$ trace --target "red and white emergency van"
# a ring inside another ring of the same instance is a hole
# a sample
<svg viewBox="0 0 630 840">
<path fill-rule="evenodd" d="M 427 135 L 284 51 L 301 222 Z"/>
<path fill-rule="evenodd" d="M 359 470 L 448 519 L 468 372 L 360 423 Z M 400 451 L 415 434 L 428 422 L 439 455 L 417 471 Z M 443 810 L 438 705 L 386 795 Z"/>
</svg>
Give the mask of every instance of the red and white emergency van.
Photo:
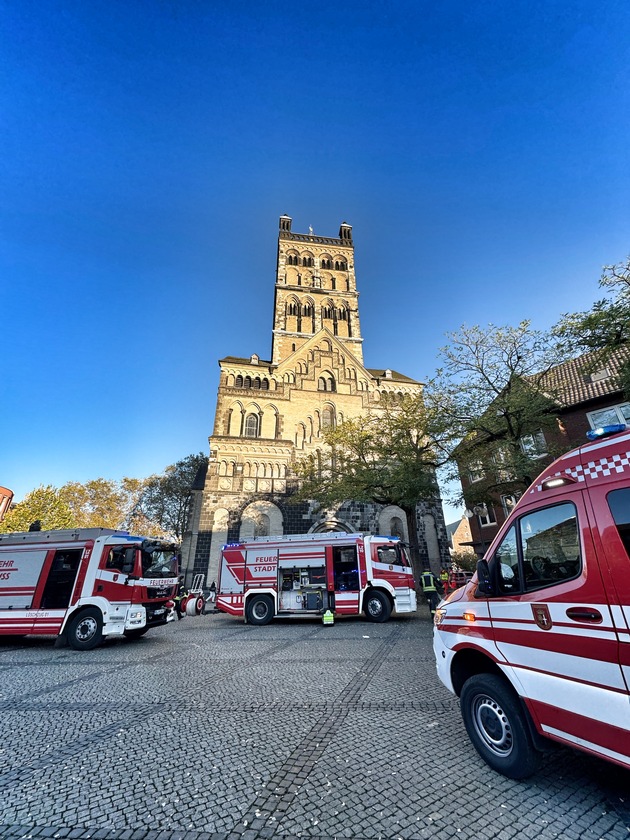
<svg viewBox="0 0 630 840">
<path fill-rule="evenodd" d="M 250 541 L 225 545 L 222 551 L 216 606 L 218 610 L 245 618 L 246 623 L 263 625 L 273 618 L 304 615 L 320 615 L 329 610 L 338 615 L 357 615 L 363 612 L 369 621 L 385 622 L 391 614 L 416 611 L 416 593 L 410 560 L 405 546 L 395 537 L 332 532 L 255 538 Z"/>
<path fill-rule="evenodd" d="M 100 528 L 88 529 L 39 531 L 0 534 L 0 636 L 58 635 L 76 650 L 88 650 L 98 645 L 103 637 L 114 636 L 139 637 L 152 627 L 164 624 L 175 618 L 173 597 L 178 583 L 178 546 L 156 539 L 130 535 L 126 532 Z"/>
<path fill-rule="evenodd" d="M 623 425 L 604 428 L 589 434 L 594 440 L 560 457 L 544 471 L 521 498 L 478 566 L 475 578 L 441 603 L 435 616 L 434 645 L 438 673 L 445 686 L 459 696 L 464 724 L 475 748 L 491 767 L 512 778 L 524 778 L 536 771 L 548 738 L 630 768 L 630 428 Z"/>
</svg>

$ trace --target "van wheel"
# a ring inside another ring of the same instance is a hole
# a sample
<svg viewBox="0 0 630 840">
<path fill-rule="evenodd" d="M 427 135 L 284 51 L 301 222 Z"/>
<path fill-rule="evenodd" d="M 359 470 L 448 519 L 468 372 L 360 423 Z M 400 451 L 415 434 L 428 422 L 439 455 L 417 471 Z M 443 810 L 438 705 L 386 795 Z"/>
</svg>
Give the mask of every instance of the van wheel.
<svg viewBox="0 0 630 840">
<path fill-rule="evenodd" d="M 388 597 L 383 593 L 377 590 L 371 590 L 366 593 L 363 603 L 363 610 L 367 619 L 372 622 L 379 623 L 387 621 L 391 615 L 392 607 Z"/>
<path fill-rule="evenodd" d="M 247 604 L 246 611 L 247 622 L 250 624 L 260 625 L 264 625 L 270 622 L 273 616 L 273 602 L 270 596 L 266 595 L 258 595 L 249 599 Z"/>
<path fill-rule="evenodd" d="M 466 729 L 474 747 L 487 764 L 495 770 L 512 779 L 522 779 L 532 775 L 540 766 L 542 755 L 534 746 L 525 716 L 517 694 L 503 678 L 493 674 L 478 674 L 468 679 L 463 686 L 460 698 L 461 712 Z"/>
<path fill-rule="evenodd" d="M 77 614 L 70 619 L 67 631 L 68 644 L 75 650 L 89 650 L 94 648 L 102 641 L 102 629 L 103 623 L 101 611 L 92 607 Z"/>
</svg>

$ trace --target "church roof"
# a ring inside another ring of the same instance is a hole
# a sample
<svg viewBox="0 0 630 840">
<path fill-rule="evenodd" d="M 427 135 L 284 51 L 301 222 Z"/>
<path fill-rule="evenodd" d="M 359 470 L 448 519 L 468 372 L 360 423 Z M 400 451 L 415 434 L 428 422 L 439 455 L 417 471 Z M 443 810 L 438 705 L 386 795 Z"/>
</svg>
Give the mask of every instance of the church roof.
<svg viewBox="0 0 630 840">
<path fill-rule="evenodd" d="M 372 376 L 377 379 L 386 379 L 389 381 L 394 381 L 404 383 L 421 384 L 420 382 L 391 369 L 367 369 Z M 387 376 L 386 374 L 388 370 L 391 375 Z"/>
<path fill-rule="evenodd" d="M 257 362 L 253 362 L 251 357 L 245 358 L 231 356 L 227 356 L 219 360 L 219 363 L 240 364 L 250 364 L 254 366 L 272 366 L 272 362 L 265 360 L 259 358 Z"/>
</svg>

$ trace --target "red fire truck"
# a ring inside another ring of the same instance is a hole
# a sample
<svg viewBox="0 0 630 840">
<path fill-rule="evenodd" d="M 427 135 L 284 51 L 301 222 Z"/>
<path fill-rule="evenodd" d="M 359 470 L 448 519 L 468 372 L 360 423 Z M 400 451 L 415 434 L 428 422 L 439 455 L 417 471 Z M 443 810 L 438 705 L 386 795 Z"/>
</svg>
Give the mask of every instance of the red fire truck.
<svg viewBox="0 0 630 840">
<path fill-rule="evenodd" d="M 246 623 L 263 625 L 276 616 L 320 615 L 329 609 L 338 615 L 355 615 L 364 612 L 367 619 L 374 622 L 385 622 L 394 610 L 399 613 L 416 611 L 416 594 L 411 564 L 405 546 L 395 537 L 339 533 L 318 533 L 254 538 L 250 541 L 224 545 L 222 552 L 216 606 L 218 610 L 245 618 Z"/>
<path fill-rule="evenodd" d="M 588 434 L 593 441 L 564 455 L 546 469 L 523 496 L 495 538 L 472 581 L 442 602 L 435 616 L 434 648 L 438 673 L 445 686 L 458 695 L 466 729 L 476 750 L 491 767 L 512 778 L 524 778 L 536 770 L 548 738 L 630 768 L 630 427 L 615 425 Z"/>
<path fill-rule="evenodd" d="M 178 580 L 178 547 L 160 540 L 130 535 L 126 532 L 101 528 L 0 534 L 0 636 L 23 636 L 31 634 L 58 635 L 77 651 L 95 648 L 105 636 L 139 637 L 152 627 L 164 624 L 173 619 L 174 596 Z"/>
</svg>

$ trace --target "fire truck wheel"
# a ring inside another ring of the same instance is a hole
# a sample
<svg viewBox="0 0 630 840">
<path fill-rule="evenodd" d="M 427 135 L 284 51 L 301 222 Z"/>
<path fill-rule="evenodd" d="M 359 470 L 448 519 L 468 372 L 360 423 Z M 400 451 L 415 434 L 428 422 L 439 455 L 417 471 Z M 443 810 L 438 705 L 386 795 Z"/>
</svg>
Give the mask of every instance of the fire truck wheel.
<svg viewBox="0 0 630 840">
<path fill-rule="evenodd" d="M 199 596 L 196 600 L 195 602 L 196 612 L 197 615 L 201 615 L 204 609 L 205 605 L 205 601 L 203 597 Z"/>
<path fill-rule="evenodd" d="M 369 621 L 380 623 L 387 621 L 391 615 L 392 607 L 388 597 L 383 593 L 377 590 L 373 590 L 367 592 L 364 598 L 363 605 L 363 609 L 366 617 Z"/>
<path fill-rule="evenodd" d="M 477 752 L 495 770 L 512 779 L 522 779 L 532 775 L 540 766 L 542 755 L 534 746 L 525 715 L 517 695 L 508 683 L 500 676 L 485 673 L 473 676 L 464 683 L 460 698 L 461 712 L 467 732 Z"/>
<path fill-rule="evenodd" d="M 258 625 L 264 625 L 270 622 L 273 616 L 273 602 L 270 596 L 266 595 L 257 595 L 248 600 L 246 609 L 247 623 Z"/>
<path fill-rule="evenodd" d="M 89 608 L 73 616 L 68 624 L 67 635 L 68 643 L 74 650 L 89 650 L 96 647 L 102 641 L 102 615 L 99 609 L 93 608 Z"/>
</svg>

